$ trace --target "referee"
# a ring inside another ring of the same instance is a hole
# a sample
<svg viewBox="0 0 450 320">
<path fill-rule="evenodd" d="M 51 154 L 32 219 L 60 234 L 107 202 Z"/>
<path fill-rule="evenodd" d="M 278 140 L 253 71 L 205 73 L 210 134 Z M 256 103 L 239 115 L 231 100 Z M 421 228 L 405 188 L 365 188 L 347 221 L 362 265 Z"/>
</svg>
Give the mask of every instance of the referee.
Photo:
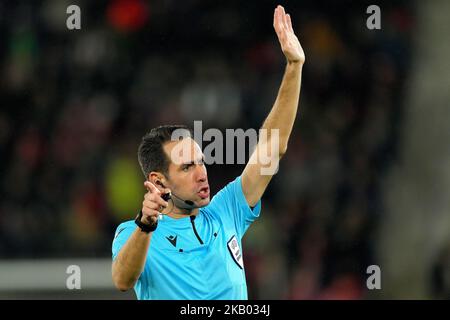
<svg viewBox="0 0 450 320">
<path fill-rule="evenodd" d="M 287 62 L 286 68 L 277 98 L 262 127 L 269 134 L 267 139 L 260 139 L 242 174 L 229 183 L 210 200 L 210 192 L 203 154 L 198 144 L 193 140 L 190 130 L 183 126 L 162 126 L 153 129 L 143 137 L 138 153 L 139 162 L 147 180 L 144 184 L 148 191 L 144 197 L 142 209 L 136 219 L 118 225 L 112 245 L 112 277 L 115 285 L 121 292 L 134 288 L 138 299 L 194 299 L 198 300 L 221 299 L 248 299 L 241 240 L 251 223 L 259 216 L 261 208 L 261 198 L 274 173 L 262 174 L 268 165 L 258 155 L 270 151 L 271 160 L 277 163 L 286 151 L 296 114 L 299 101 L 302 69 L 305 59 L 304 52 L 293 30 L 290 17 L 281 5 L 275 9 L 273 24 Z M 175 141 L 170 138 L 175 130 L 185 131 L 184 138 Z M 278 130 L 278 135 L 270 135 L 273 129 Z M 278 147 L 273 151 L 273 141 Z M 190 151 L 182 153 L 175 150 Z"/>
</svg>

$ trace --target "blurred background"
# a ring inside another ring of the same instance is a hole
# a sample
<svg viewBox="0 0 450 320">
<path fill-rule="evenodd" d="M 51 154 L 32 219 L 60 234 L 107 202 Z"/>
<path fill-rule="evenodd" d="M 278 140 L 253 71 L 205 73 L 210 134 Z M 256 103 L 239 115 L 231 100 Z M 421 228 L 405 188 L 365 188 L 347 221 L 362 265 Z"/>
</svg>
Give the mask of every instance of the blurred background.
<svg viewBox="0 0 450 320">
<path fill-rule="evenodd" d="M 285 61 L 272 27 L 274 1 L 126 0 L 75 1 L 58 0 L 30 1 L 0 1 L 0 298 L 5 299 L 135 299 L 134 292 L 121 293 L 113 288 L 110 273 L 112 240 L 118 223 L 135 218 L 145 192 L 136 154 L 141 137 L 154 126 L 165 124 L 194 124 L 194 120 L 203 120 L 203 128 L 259 128 L 274 102 L 284 69 Z M 450 1 L 433 1 L 280 1 L 292 17 L 295 31 L 306 53 L 299 112 L 286 156 L 264 197 L 261 218 L 254 223 L 243 239 L 249 299 L 450 299 L 450 131 L 448 123 L 450 112 L 450 46 L 445 30 L 450 30 Z M 242 165 L 209 165 L 208 172 L 213 194 L 242 172 Z M 73 264 L 81 266 L 81 290 L 66 289 L 66 268 Z M 73 3 L 81 7 L 81 30 L 68 30 L 66 8 Z M 381 30 L 368 30 L 366 8 L 373 3 L 381 8 Z M 367 290 L 367 269 L 371 265 L 381 266 L 381 290 Z"/>
</svg>

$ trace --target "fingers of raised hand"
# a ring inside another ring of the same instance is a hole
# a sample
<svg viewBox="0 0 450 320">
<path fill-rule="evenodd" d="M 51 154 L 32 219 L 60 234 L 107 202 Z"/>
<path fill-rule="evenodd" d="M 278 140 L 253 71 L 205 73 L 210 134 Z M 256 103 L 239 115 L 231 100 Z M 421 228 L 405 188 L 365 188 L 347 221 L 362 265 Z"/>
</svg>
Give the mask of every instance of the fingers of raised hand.
<svg viewBox="0 0 450 320">
<path fill-rule="evenodd" d="M 283 18 L 281 10 L 281 6 L 277 6 L 277 7 L 274 12 L 274 22 L 273 24 L 275 29 L 277 33 L 282 32 L 282 31 L 284 27 Z"/>
<path fill-rule="evenodd" d="M 286 16 L 287 26 L 288 24 L 288 28 L 291 32 L 295 32 L 293 30 L 291 18 L 289 14 L 287 14 Z"/>
</svg>

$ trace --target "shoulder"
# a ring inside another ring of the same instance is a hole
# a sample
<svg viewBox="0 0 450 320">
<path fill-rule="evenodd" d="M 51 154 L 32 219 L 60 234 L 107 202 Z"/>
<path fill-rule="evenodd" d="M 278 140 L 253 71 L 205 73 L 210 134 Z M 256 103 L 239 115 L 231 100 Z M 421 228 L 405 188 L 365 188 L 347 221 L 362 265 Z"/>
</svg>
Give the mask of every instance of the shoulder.
<svg viewBox="0 0 450 320">
<path fill-rule="evenodd" d="M 219 215 L 221 219 L 222 218 L 232 211 L 236 209 L 236 203 L 239 198 L 240 200 L 240 193 L 242 189 L 240 186 L 241 184 L 241 177 L 239 176 L 233 180 L 229 182 L 218 191 L 212 198 L 209 204 L 201 209 L 208 215 L 215 216 Z"/>
<path fill-rule="evenodd" d="M 118 225 L 117 230 L 121 229 L 122 228 L 127 228 L 136 226 L 135 222 L 133 221 L 135 220 L 129 220 L 124 222 L 123 222 Z"/>
<path fill-rule="evenodd" d="M 236 194 L 236 193 L 240 191 L 242 192 L 241 181 L 241 176 L 238 176 L 233 180 L 229 182 L 221 189 L 214 195 L 211 201 L 218 200 L 224 197 L 228 196 L 232 196 Z"/>
<path fill-rule="evenodd" d="M 114 238 L 115 238 L 121 233 L 126 230 L 134 230 L 136 226 L 134 220 L 130 220 L 120 223 L 116 229 Z"/>
</svg>

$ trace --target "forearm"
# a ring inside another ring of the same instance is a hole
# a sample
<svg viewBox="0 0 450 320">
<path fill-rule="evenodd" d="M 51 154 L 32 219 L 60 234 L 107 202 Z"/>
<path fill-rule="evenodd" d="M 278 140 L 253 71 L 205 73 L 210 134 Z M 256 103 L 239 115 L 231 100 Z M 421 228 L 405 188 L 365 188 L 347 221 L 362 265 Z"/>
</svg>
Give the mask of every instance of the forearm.
<svg viewBox="0 0 450 320">
<path fill-rule="evenodd" d="M 300 97 L 301 76 L 303 65 L 305 61 L 305 55 L 299 41 L 294 32 L 291 20 L 290 15 L 285 13 L 284 8 L 279 5 L 274 12 L 274 27 L 283 52 L 287 60 L 287 64 L 277 97 L 274 104 L 261 129 L 258 143 L 256 148 L 253 152 L 242 174 L 242 189 L 247 202 L 250 206 L 254 206 L 260 199 L 267 187 L 273 175 L 277 173 L 279 161 L 286 151 L 288 143 L 296 116 Z"/>
<path fill-rule="evenodd" d="M 142 272 L 144 268 L 151 237 L 152 233 L 146 234 L 148 233 L 142 232 L 138 227 L 136 229 L 122 248 L 113 263 L 112 268 L 112 276 L 115 286 L 120 290 L 125 291 L 133 287 Z"/>
<path fill-rule="evenodd" d="M 296 116 L 299 103 L 301 82 L 301 76 L 303 63 L 299 62 L 288 62 L 285 71 L 282 82 L 279 89 L 277 97 L 271 111 L 263 124 L 262 129 L 265 129 L 268 135 L 267 136 L 270 140 L 272 129 L 279 129 L 279 144 L 279 153 L 282 154 L 286 151 L 288 142 Z"/>
</svg>

